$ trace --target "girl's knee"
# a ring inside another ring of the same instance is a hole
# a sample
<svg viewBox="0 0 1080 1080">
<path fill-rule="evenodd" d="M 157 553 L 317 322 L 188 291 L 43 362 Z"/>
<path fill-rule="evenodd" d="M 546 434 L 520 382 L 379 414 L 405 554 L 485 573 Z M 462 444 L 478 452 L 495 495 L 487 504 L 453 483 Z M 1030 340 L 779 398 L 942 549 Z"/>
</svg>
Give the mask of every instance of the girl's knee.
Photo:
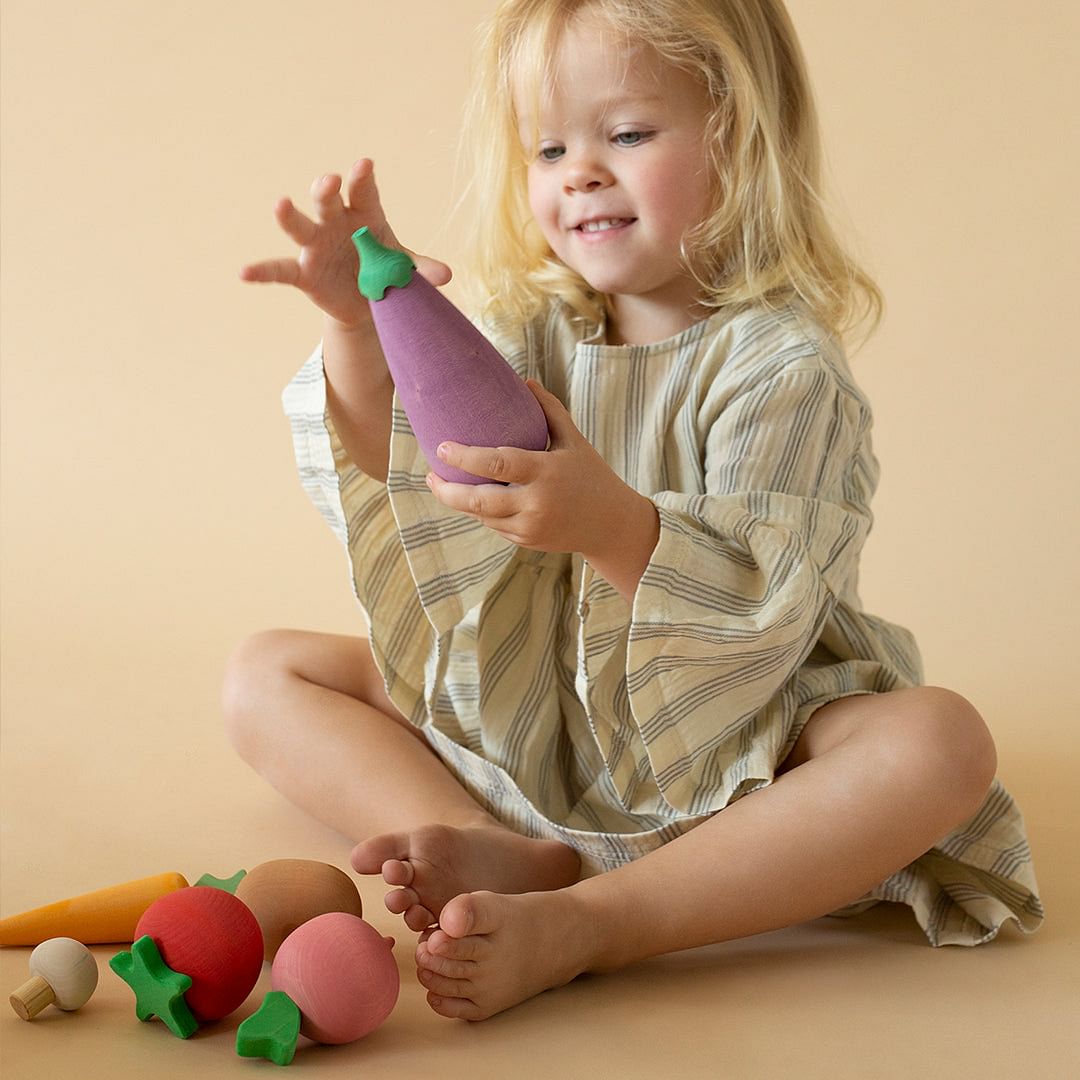
<svg viewBox="0 0 1080 1080">
<path fill-rule="evenodd" d="M 913 712 L 916 750 L 927 764 L 938 769 L 950 794 L 957 802 L 961 820 L 965 820 L 976 812 L 983 802 L 996 774 L 997 764 L 996 748 L 990 731 L 981 715 L 969 701 L 956 692 L 940 687 L 920 687 Z"/>
<path fill-rule="evenodd" d="M 288 672 L 290 666 L 288 644 L 292 631 L 275 629 L 256 633 L 243 640 L 232 652 L 226 663 L 222 687 L 222 709 L 227 735 L 231 744 L 246 761 L 250 758 L 258 721 L 263 712 L 262 704 L 267 694 L 276 692 L 279 678 Z"/>
</svg>

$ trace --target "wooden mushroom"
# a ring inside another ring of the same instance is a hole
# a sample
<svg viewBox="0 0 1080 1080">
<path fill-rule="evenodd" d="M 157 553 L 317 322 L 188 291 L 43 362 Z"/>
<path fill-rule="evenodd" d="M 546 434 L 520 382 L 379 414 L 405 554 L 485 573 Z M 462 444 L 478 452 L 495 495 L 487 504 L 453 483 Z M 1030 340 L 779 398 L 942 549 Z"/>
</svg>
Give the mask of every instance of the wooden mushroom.
<svg viewBox="0 0 1080 1080">
<path fill-rule="evenodd" d="M 66 1011 L 76 1010 L 86 1003 L 95 990 L 98 980 L 98 968 L 95 958 L 83 944 L 71 938 L 57 937 L 42 942 L 31 953 L 29 964 L 31 979 L 17 989 L 9 998 L 13 1010 L 24 1020 L 31 1020 L 51 1003 Z"/>
</svg>

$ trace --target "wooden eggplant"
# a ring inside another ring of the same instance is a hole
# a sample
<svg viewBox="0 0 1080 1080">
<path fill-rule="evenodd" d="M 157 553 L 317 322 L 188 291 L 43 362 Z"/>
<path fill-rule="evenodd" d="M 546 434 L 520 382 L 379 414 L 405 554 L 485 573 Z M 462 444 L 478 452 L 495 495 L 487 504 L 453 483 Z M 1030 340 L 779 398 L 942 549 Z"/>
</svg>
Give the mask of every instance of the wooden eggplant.
<svg viewBox="0 0 1080 1080">
<path fill-rule="evenodd" d="M 544 413 L 530 389 L 494 347 L 446 297 L 420 275 L 406 253 L 382 246 L 364 226 L 351 237 L 360 255 L 359 290 L 369 300 L 375 326 L 397 394 L 431 469 L 446 481 L 474 484 L 497 482 L 450 466 L 439 459 L 435 450 L 442 441 L 451 441 L 472 446 L 510 446 L 541 452 L 548 447 L 548 429 Z"/>
</svg>

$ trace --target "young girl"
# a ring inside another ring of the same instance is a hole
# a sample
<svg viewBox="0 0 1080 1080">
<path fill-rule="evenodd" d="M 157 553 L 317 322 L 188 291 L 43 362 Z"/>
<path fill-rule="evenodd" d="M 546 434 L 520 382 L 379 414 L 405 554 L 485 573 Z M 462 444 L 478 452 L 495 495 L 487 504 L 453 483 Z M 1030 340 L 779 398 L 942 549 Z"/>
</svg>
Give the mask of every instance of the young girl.
<svg viewBox="0 0 1080 1080">
<path fill-rule="evenodd" d="M 318 221 L 282 199 L 275 213 L 300 256 L 245 267 L 243 278 L 300 287 L 325 313 L 323 343 L 284 392 L 303 484 L 348 549 L 368 639 L 274 630 L 243 642 L 230 663 L 224 698 L 231 736 L 239 752 L 287 797 L 357 841 L 352 865 L 393 885 L 385 904 L 417 932 L 416 970 L 436 1013 L 478 1021 L 583 973 L 893 900 L 909 904 L 932 945 L 984 943 L 1009 919 L 1031 932 L 1043 919 L 1021 816 L 997 780 L 994 743 L 976 709 L 953 691 L 925 686 L 912 634 L 861 609 L 856 577 L 879 471 L 870 443 L 871 410 L 844 357 L 842 335 L 881 312 L 877 288 L 842 252 L 820 205 L 818 132 L 799 46 L 779 0 L 508 0 L 492 19 L 469 124 L 478 146 L 477 280 L 487 298 L 480 323 L 542 404 L 552 437 L 548 452 L 447 444 L 445 461 L 504 484 L 452 485 L 431 474 L 398 402 L 356 281 L 350 233 L 362 223 L 393 245 L 366 158 L 347 177 L 323 176 L 313 186 Z M 426 278 L 443 285 L 450 268 L 418 258 Z"/>
</svg>

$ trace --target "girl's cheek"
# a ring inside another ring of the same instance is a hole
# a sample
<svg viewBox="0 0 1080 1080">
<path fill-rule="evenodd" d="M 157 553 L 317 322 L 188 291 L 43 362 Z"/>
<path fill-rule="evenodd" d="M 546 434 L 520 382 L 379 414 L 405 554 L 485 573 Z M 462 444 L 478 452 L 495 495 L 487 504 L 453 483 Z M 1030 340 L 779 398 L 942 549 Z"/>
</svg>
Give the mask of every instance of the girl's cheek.
<svg viewBox="0 0 1080 1080">
<path fill-rule="evenodd" d="M 556 189 L 548 185 L 537 182 L 529 184 L 529 206 L 534 218 L 546 240 L 553 245 L 558 238 L 558 231 L 559 209 Z"/>
<path fill-rule="evenodd" d="M 546 206 L 550 200 L 542 179 L 536 172 L 535 166 L 530 166 L 527 176 L 527 191 L 529 206 L 534 216 L 539 220 L 544 215 Z"/>
</svg>

